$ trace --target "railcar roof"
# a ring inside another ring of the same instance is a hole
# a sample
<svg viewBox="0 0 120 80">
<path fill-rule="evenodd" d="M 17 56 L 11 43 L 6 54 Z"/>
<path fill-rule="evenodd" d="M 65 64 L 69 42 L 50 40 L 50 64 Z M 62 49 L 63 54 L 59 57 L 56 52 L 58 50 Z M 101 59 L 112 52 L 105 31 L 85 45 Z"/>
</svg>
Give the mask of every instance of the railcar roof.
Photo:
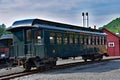
<svg viewBox="0 0 120 80">
<path fill-rule="evenodd" d="M 97 32 L 88 31 L 82 30 L 72 29 L 59 27 L 46 25 L 42 24 L 43 25 L 39 24 L 35 24 L 37 25 L 33 25 L 40 28 L 50 29 L 55 30 L 68 31 L 76 32 L 81 33 L 85 33 L 98 35 L 107 35 L 105 33 Z"/>
<path fill-rule="evenodd" d="M 13 35 L 11 34 L 3 34 L 0 38 L 0 40 L 11 39 L 13 39 Z"/>
<path fill-rule="evenodd" d="M 96 32 L 102 32 L 102 31 L 94 29 L 82 27 L 81 26 L 77 26 L 68 24 L 61 23 L 50 21 L 39 19 L 27 19 L 23 20 L 15 21 L 12 26 L 7 29 L 10 30 L 10 29 L 22 26 L 32 26 L 36 24 L 41 24 L 42 26 L 42 24 L 46 25 L 59 27 L 73 29 L 82 30 Z"/>
</svg>

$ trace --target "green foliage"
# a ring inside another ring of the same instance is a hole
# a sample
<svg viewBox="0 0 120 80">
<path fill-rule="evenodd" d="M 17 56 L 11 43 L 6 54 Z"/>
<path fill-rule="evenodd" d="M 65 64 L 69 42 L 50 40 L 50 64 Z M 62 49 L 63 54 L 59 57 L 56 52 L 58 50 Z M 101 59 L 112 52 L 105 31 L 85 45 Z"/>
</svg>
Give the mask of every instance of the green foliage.
<svg viewBox="0 0 120 80">
<path fill-rule="evenodd" d="M 0 37 L 5 31 L 5 27 L 7 27 L 3 24 L 1 25 L 0 26 Z"/>
<path fill-rule="evenodd" d="M 120 33 L 120 18 L 116 18 L 116 19 L 112 21 L 106 25 L 103 25 L 105 26 L 98 28 L 101 29 L 105 28 L 114 33 Z"/>
<path fill-rule="evenodd" d="M 9 34 L 11 32 L 6 31 L 6 26 L 7 25 L 3 24 L 1 25 L 0 26 L 0 37 L 4 34 Z"/>
</svg>

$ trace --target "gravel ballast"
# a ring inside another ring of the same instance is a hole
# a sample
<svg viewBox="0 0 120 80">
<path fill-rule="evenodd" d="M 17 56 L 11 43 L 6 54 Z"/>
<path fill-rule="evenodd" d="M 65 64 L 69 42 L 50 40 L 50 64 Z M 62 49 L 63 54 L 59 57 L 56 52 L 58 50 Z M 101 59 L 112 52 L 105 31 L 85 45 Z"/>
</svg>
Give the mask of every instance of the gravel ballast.
<svg viewBox="0 0 120 80">
<path fill-rule="evenodd" d="M 33 74 L 34 75 L 25 76 L 13 79 L 10 80 L 120 80 L 120 60 L 113 60 L 115 61 L 111 61 L 96 63 L 87 65 L 79 66 L 74 67 L 65 69 L 55 70 L 41 73 Z"/>
</svg>

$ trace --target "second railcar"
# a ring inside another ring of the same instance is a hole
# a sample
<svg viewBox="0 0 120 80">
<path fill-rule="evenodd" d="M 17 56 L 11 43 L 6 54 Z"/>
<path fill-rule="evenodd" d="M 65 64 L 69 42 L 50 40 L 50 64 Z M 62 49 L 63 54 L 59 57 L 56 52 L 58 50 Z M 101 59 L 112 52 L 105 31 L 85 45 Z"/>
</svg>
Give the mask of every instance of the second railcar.
<svg viewBox="0 0 120 80">
<path fill-rule="evenodd" d="M 0 38 L 0 62 L 3 63 L 7 63 L 5 62 L 10 60 L 9 56 L 11 55 L 9 53 L 11 52 L 9 51 L 10 49 L 10 45 L 11 47 L 13 40 L 12 42 L 13 39 L 12 34 L 3 34 Z"/>
<path fill-rule="evenodd" d="M 98 30 L 87 28 L 76 26 L 60 23 L 54 22 L 38 19 L 25 19 L 27 20 L 22 20 L 14 22 L 12 26 L 7 29 L 8 30 L 12 32 L 14 36 L 13 37 L 13 41 L 12 52 L 18 61 L 19 62 L 23 64 L 23 66 L 26 70 L 30 70 L 32 68 L 30 67 L 35 67 L 40 68 L 38 67 L 52 66 L 56 65 L 57 58 L 68 59 L 66 58 L 73 57 L 82 56 L 82 57 L 86 62 L 88 58 L 89 59 L 93 60 L 98 59 L 102 59 L 103 54 L 104 55 L 107 55 L 106 44 L 106 34 Z"/>
</svg>

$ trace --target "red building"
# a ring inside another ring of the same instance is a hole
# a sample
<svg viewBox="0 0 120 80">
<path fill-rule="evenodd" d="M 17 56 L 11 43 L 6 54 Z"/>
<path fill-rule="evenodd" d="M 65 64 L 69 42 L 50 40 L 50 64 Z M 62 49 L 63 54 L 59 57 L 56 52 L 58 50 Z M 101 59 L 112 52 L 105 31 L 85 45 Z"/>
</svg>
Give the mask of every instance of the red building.
<svg viewBox="0 0 120 80">
<path fill-rule="evenodd" d="M 103 29 L 103 33 L 104 31 L 107 35 L 107 44 L 108 54 L 111 56 L 120 56 L 120 36 L 117 35 L 113 33 L 106 29 Z"/>
</svg>

